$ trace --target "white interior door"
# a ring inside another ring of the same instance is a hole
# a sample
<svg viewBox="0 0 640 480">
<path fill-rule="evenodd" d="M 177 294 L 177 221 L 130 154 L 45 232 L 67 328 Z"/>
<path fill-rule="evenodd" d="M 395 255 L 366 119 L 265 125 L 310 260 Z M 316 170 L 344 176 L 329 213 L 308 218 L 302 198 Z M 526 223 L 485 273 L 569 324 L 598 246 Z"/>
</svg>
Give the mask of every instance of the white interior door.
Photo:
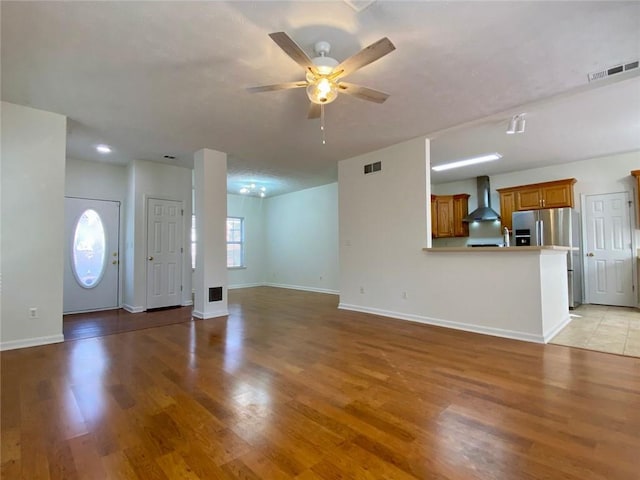
<svg viewBox="0 0 640 480">
<path fill-rule="evenodd" d="M 630 222 L 631 206 L 627 192 L 586 196 L 585 207 L 586 211 L 585 216 L 586 240 L 584 252 L 586 256 L 586 303 L 620 306 L 634 306 L 633 257 Z"/>
<path fill-rule="evenodd" d="M 119 226 L 120 202 L 65 197 L 65 234 L 63 308 L 64 313 L 74 313 L 118 308 L 119 262 Z"/>
<path fill-rule="evenodd" d="M 183 221 L 182 202 L 149 198 L 147 206 L 148 219 L 147 232 L 147 309 L 181 305 L 181 289 Z"/>
</svg>

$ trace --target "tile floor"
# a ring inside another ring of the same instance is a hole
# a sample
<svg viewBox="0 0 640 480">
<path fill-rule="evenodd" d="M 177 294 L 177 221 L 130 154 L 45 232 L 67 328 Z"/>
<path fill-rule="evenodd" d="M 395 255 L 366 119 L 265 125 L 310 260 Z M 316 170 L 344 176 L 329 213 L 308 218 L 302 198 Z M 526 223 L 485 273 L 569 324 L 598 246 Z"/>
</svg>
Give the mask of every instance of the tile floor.
<svg viewBox="0 0 640 480">
<path fill-rule="evenodd" d="M 640 357 L 640 310 L 632 308 L 616 307 L 597 305 L 582 305 L 578 308 L 571 311 L 572 320 L 565 328 L 552 339 L 550 343 L 630 356 Z"/>
</svg>

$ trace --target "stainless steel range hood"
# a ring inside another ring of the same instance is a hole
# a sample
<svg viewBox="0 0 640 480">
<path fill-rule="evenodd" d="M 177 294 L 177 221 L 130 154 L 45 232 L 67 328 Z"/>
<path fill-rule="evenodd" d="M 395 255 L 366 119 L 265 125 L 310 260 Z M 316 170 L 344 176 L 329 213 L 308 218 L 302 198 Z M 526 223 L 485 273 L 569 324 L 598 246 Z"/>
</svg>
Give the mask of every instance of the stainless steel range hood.
<svg viewBox="0 0 640 480">
<path fill-rule="evenodd" d="M 463 219 L 464 222 L 485 221 L 491 221 L 500 220 L 500 215 L 491 208 L 490 188 L 489 177 L 487 176 L 478 176 L 477 181 L 478 208 L 472 212 Z"/>
</svg>

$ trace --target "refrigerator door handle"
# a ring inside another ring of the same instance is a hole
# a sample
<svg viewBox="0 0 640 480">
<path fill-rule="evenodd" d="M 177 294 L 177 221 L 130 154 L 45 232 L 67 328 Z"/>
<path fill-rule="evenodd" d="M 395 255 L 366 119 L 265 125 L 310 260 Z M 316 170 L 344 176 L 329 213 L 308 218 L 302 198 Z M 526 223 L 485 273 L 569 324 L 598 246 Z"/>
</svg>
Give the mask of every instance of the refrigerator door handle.
<svg viewBox="0 0 640 480">
<path fill-rule="evenodd" d="M 542 220 L 536 221 L 537 225 L 537 229 L 538 245 L 543 247 L 544 243 L 544 224 Z"/>
</svg>

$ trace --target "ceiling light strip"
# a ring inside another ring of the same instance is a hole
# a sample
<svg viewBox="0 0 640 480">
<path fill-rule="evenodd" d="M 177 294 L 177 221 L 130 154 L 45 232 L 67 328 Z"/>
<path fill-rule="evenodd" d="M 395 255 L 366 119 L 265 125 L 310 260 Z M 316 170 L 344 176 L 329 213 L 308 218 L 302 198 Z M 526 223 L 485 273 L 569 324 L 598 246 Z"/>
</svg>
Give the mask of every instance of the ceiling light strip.
<svg viewBox="0 0 640 480">
<path fill-rule="evenodd" d="M 457 168 L 463 167 L 476 164 L 481 163 L 497 160 L 503 157 L 498 152 L 489 154 L 453 162 L 446 164 L 436 166 L 432 167 L 432 170 L 437 171 L 442 171 Z"/>
</svg>

